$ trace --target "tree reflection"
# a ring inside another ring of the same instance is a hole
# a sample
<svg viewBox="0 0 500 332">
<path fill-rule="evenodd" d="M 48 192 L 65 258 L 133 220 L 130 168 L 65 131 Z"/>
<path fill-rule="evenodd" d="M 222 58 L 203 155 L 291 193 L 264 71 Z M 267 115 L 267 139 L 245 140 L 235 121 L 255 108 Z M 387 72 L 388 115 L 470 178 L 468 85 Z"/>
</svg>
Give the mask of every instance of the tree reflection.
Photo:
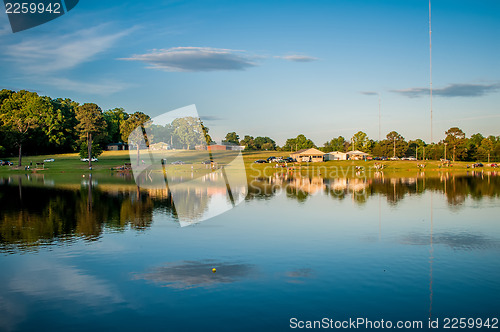
<svg viewBox="0 0 500 332">
<path fill-rule="evenodd" d="M 441 192 L 445 197 L 450 207 L 460 207 L 468 197 L 475 200 L 480 200 L 484 198 L 495 198 L 500 196 L 500 178 L 498 172 L 472 172 L 466 175 L 454 175 L 446 172 L 439 177 L 426 177 L 422 173 L 414 177 L 402 178 L 386 178 L 382 176 L 371 178 L 342 178 L 326 179 L 318 177 L 308 177 L 297 174 L 278 174 L 268 178 L 255 178 L 249 181 L 249 194 L 246 200 L 259 199 L 269 199 L 284 191 L 288 198 L 303 202 L 309 199 L 312 195 L 321 193 L 337 200 L 342 200 L 350 197 L 356 204 L 365 204 L 373 196 L 384 196 L 389 204 L 396 205 L 408 196 L 421 195 L 427 191 Z"/>
<path fill-rule="evenodd" d="M 218 196 L 225 197 L 226 187 L 217 179 L 205 180 L 203 188 L 196 184 L 188 185 L 171 180 L 171 189 L 142 189 L 132 186 L 100 186 L 92 176 L 85 177 L 81 184 L 71 189 L 62 189 L 43 177 L 30 179 L 25 176 L 0 178 L 0 251 L 11 252 L 18 250 L 33 250 L 42 245 L 57 244 L 70 242 L 79 237 L 91 242 L 100 238 L 105 229 L 121 232 L 129 228 L 139 231 L 145 231 L 152 226 L 154 212 L 169 216 L 173 221 L 179 223 L 184 222 L 177 217 L 177 212 L 195 219 L 208 212 L 211 200 Z M 411 178 L 388 178 L 381 175 L 373 178 L 342 178 L 330 179 L 317 176 L 309 177 L 291 173 L 278 174 L 265 178 L 257 178 L 249 180 L 247 200 L 271 199 L 281 194 L 302 204 L 306 202 L 316 195 L 323 195 L 338 201 L 348 199 L 359 205 L 366 204 L 373 197 L 384 199 L 391 205 L 396 205 L 408 197 L 421 195 L 426 192 L 439 193 L 445 197 L 449 207 L 453 209 L 461 209 L 467 199 L 477 200 L 500 197 L 500 179 L 498 172 L 471 172 L 467 175 L 454 175 L 450 173 L 444 173 L 439 177 L 426 177 L 420 173 Z M 170 190 L 174 190 L 177 197 L 175 205 Z"/>
<path fill-rule="evenodd" d="M 82 237 L 87 240 L 95 240 L 99 238 L 106 227 L 120 232 L 128 226 L 137 230 L 147 229 L 152 224 L 154 205 L 153 199 L 147 194 L 138 195 L 136 191 L 111 193 L 102 191 L 92 186 L 91 177 L 89 183 L 84 183 L 79 190 L 68 190 L 22 186 L 22 198 L 18 195 L 19 187 L 6 185 L 0 186 L 2 193 L 0 197 L 0 204 L 2 208 L 0 212 L 0 246 L 4 249 L 19 249 L 23 250 L 46 244 L 69 241 L 76 237 Z"/>
</svg>

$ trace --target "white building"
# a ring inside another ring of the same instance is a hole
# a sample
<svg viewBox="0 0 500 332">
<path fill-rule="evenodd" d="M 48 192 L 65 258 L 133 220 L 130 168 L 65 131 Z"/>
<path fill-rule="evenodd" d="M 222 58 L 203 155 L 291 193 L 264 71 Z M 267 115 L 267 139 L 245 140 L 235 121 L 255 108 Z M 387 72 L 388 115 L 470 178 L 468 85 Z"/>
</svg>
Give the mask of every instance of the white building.
<svg viewBox="0 0 500 332">
<path fill-rule="evenodd" d="M 325 161 L 334 160 L 347 160 L 348 156 L 347 153 L 340 152 L 338 151 L 333 151 L 335 152 L 331 152 L 324 155 L 324 159 Z"/>
</svg>

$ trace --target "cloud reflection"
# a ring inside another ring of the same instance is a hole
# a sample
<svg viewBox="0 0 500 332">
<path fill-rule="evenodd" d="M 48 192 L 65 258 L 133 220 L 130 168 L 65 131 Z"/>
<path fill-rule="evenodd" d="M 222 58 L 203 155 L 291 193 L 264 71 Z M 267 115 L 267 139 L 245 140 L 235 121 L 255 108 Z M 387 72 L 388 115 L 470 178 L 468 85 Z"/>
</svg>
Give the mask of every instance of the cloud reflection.
<svg viewBox="0 0 500 332">
<path fill-rule="evenodd" d="M 305 282 L 305 279 L 308 279 L 313 278 L 314 274 L 313 270 L 309 268 L 300 268 L 300 269 L 289 271 L 288 270 L 285 274 L 287 278 L 286 282 L 291 283 L 297 284 L 301 284 Z"/>
<path fill-rule="evenodd" d="M 11 280 L 9 284 L 10 290 L 30 296 L 44 298 L 66 299 L 74 301 L 87 306 L 99 306 L 103 304 L 116 303 L 120 303 L 124 301 L 120 294 L 116 291 L 112 285 L 107 282 L 89 274 L 77 268 L 47 261 L 46 260 L 44 266 L 30 266 L 24 273 L 20 273 Z"/>
<path fill-rule="evenodd" d="M 447 246 L 455 250 L 463 250 L 467 251 L 476 250 L 482 250 L 500 247 L 500 242 L 496 239 L 487 236 L 482 234 L 475 234 L 462 232 L 458 233 L 446 232 L 442 233 L 433 234 L 432 241 L 434 245 L 439 244 Z M 413 245 L 430 245 L 430 234 L 425 234 L 412 233 L 401 238 L 399 243 Z"/>
<path fill-rule="evenodd" d="M 187 289 L 201 287 L 207 288 L 220 283 L 232 283 L 249 276 L 254 272 L 255 267 L 250 264 L 220 262 L 209 260 L 203 262 L 195 261 L 183 261 L 168 263 L 164 266 L 156 267 L 149 272 L 135 275 L 133 280 L 145 280 L 150 281 L 163 287 L 168 287 L 178 289 Z M 217 269 L 216 273 L 211 272 L 214 267 Z"/>
</svg>

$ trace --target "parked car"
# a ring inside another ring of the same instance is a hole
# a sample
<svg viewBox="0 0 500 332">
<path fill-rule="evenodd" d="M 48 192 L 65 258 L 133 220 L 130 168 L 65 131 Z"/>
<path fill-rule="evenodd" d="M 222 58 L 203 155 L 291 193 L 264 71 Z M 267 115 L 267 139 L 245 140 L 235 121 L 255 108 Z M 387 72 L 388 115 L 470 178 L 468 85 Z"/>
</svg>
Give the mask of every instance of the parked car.
<svg viewBox="0 0 500 332">
<path fill-rule="evenodd" d="M 472 168 L 484 167 L 485 166 L 481 163 L 474 163 L 473 165 L 472 163 Z"/>
<path fill-rule="evenodd" d="M 88 162 L 89 160 L 89 158 L 84 158 L 80 159 L 82 162 Z M 91 159 L 92 162 L 98 162 L 98 159 L 94 157 L 94 158 Z"/>
<path fill-rule="evenodd" d="M 260 159 L 255 161 L 253 162 L 255 163 L 267 163 L 267 160 Z"/>
<path fill-rule="evenodd" d="M 396 157 L 392 157 L 388 159 L 392 161 L 400 160 L 400 158 Z"/>
<path fill-rule="evenodd" d="M 283 160 L 286 162 L 296 162 L 296 160 L 294 158 L 288 157 Z"/>
<path fill-rule="evenodd" d="M 13 164 L 12 162 L 8 161 L 1 161 L 0 159 L 0 165 L 3 166 L 12 166 Z"/>
<path fill-rule="evenodd" d="M 56 160 L 52 158 L 48 159 L 43 160 L 43 162 L 53 162 Z M 88 157 L 87 160 L 88 162 Z"/>
<path fill-rule="evenodd" d="M 201 163 L 206 165 L 207 164 L 211 164 L 211 160 L 204 160 L 206 161 L 202 161 Z"/>
<path fill-rule="evenodd" d="M 178 160 L 178 161 L 173 162 L 170 164 L 175 165 L 181 165 L 186 164 L 182 161 Z"/>
<path fill-rule="evenodd" d="M 408 157 L 407 160 L 412 161 L 416 161 L 417 160 L 416 157 Z"/>
<path fill-rule="evenodd" d="M 270 162 L 268 163 L 273 162 L 274 162 L 278 159 L 276 157 L 272 156 L 268 158 L 267 157 L 267 162 Z"/>
</svg>

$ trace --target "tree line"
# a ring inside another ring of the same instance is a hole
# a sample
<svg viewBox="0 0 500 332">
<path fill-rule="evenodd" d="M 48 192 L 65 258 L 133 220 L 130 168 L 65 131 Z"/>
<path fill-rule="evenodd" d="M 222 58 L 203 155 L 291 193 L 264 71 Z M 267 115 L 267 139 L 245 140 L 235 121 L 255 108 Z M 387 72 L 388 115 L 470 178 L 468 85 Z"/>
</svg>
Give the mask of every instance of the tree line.
<svg viewBox="0 0 500 332">
<path fill-rule="evenodd" d="M 277 146 L 274 140 L 268 137 L 254 137 L 247 135 L 240 140 L 236 132 L 229 132 L 223 142 L 227 142 L 242 145 L 248 150 L 298 151 L 302 149 L 317 148 L 324 152 L 338 151 L 343 152 L 358 150 L 368 153 L 375 157 L 401 158 L 406 157 L 414 157 L 421 159 L 439 160 L 444 159 L 456 161 L 500 161 L 500 136 L 491 135 L 486 137 L 479 133 L 474 134 L 467 138 L 465 133 L 458 127 L 452 127 L 444 133 L 446 137 L 437 143 L 426 143 L 421 139 L 407 140 L 396 131 L 392 131 L 387 134 L 385 139 L 378 141 L 369 138 L 367 134 L 361 131 L 355 133 L 351 139 L 347 139 L 342 136 L 335 137 L 318 147 L 312 140 L 301 134 L 294 138 L 289 138 L 282 147 Z"/>
<path fill-rule="evenodd" d="M 22 166 L 22 155 L 34 155 L 79 152 L 82 158 L 89 158 L 89 167 L 91 163 L 91 158 L 99 156 L 107 145 L 111 143 L 127 143 L 134 144 L 139 149 L 139 142 L 143 137 L 146 142 L 157 135 L 157 140 L 162 139 L 173 144 L 176 148 L 194 148 L 194 144 L 200 144 L 200 135 L 208 142 L 212 142 L 207 129 L 199 119 L 189 117 L 178 119 L 171 123 L 164 126 L 147 124 L 151 117 L 141 112 L 127 113 L 122 107 L 103 111 L 96 103 L 88 103 L 80 104 L 70 99 L 53 99 L 47 96 L 40 96 L 36 93 L 24 90 L 16 91 L 4 89 L 0 91 L 0 156 L 18 156 L 18 165 Z M 147 136 L 144 130 L 145 125 L 154 134 Z M 202 128 L 198 136 L 192 128 Z"/>
<path fill-rule="evenodd" d="M 109 143 L 129 143 L 129 137 L 134 137 L 134 130 L 148 122 L 151 117 L 141 112 L 127 113 L 122 107 L 103 111 L 98 105 L 91 103 L 80 104 L 70 99 L 52 98 L 24 90 L 15 91 L 5 89 L 0 91 L 0 156 L 18 155 L 18 164 L 22 165 L 22 155 L 32 155 L 80 152 L 80 157 L 98 156 Z M 394 130 L 388 133 L 385 139 L 378 141 L 369 138 L 366 133 L 359 131 L 349 139 L 339 136 L 331 139 L 319 147 L 303 134 L 287 139 L 284 145 L 280 147 L 269 137 L 244 135 L 242 139 L 236 132 L 229 132 L 221 143 L 243 145 L 246 150 L 293 151 L 310 148 L 318 148 L 324 152 L 360 150 L 369 153 L 375 157 L 405 157 L 414 156 L 420 159 L 447 159 L 457 161 L 472 161 L 476 160 L 489 161 L 500 161 L 500 136 L 490 136 L 486 137 L 479 133 L 467 137 L 460 128 L 453 127 L 445 132 L 445 138 L 437 143 L 426 144 L 422 139 L 408 140 Z M 152 124 L 148 129 L 150 135 L 146 136 L 144 130 L 137 132 L 136 142 L 143 138 L 146 142 L 154 137 L 154 142 L 165 142 L 173 148 L 184 148 L 193 149 L 204 141 L 208 144 L 213 143 L 207 127 L 198 119 L 186 117 L 164 125 Z"/>
</svg>

